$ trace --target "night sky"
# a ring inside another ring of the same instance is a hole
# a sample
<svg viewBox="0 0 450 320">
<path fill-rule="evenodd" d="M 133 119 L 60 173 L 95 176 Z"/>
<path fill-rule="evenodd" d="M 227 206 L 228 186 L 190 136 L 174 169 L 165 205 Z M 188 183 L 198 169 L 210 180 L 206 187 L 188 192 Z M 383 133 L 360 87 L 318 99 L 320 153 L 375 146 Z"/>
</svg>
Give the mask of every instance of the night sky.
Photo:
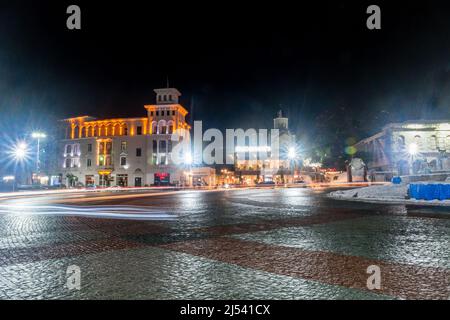
<svg viewBox="0 0 450 320">
<path fill-rule="evenodd" d="M 282 108 L 291 119 L 290 126 L 307 145 L 325 128 L 342 142 L 349 138 L 359 139 L 378 131 L 387 123 L 412 119 L 450 118 L 450 10 L 443 2 L 425 1 L 415 4 L 409 1 L 370 2 L 360 1 L 322 1 L 316 5 L 278 1 L 264 4 L 260 1 L 246 4 L 242 1 L 172 2 L 129 1 L 117 3 L 110 1 L 0 1 L 0 126 L 7 128 L 48 128 L 55 119 L 88 114 L 100 118 L 145 116 L 143 105 L 154 102 L 153 88 L 166 87 L 166 79 L 183 93 L 182 104 L 190 110 L 194 100 L 194 120 L 203 120 L 205 128 L 270 127 L 276 111 Z M 71 4 L 79 4 L 82 11 L 82 31 L 69 31 L 66 27 L 66 7 Z M 366 28 L 366 7 L 371 4 L 380 5 L 382 12 L 382 30 L 371 31 Z"/>
</svg>

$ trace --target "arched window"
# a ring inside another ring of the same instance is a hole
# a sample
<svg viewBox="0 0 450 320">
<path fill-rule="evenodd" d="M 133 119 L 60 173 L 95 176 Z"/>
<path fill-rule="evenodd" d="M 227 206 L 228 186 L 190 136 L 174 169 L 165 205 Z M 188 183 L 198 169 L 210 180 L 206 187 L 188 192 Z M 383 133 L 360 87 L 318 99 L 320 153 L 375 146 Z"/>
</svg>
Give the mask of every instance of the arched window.
<svg viewBox="0 0 450 320">
<path fill-rule="evenodd" d="M 82 127 L 81 130 L 81 136 L 82 138 L 86 137 L 86 127 Z"/>
<path fill-rule="evenodd" d="M 78 126 L 75 126 L 74 129 L 74 137 L 72 138 L 77 139 L 79 138 L 80 130 Z"/>
<path fill-rule="evenodd" d="M 173 134 L 174 129 L 174 125 L 173 121 L 169 121 L 168 124 L 168 132 L 169 134 Z"/>
<path fill-rule="evenodd" d="M 113 134 L 113 126 L 112 124 L 108 124 L 105 128 L 105 135 L 110 136 Z"/>
<path fill-rule="evenodd" d="M 92 136 L 94 137 L 98 137 L 99 135 L 99 130 L 98 126 L 94 126 L 92 129 Z"/>
<path fill-rule="evenodd" d="M 161 134 L 166 134 L 167 132 L 166 121 L 164 120 L 160 120 L 158 126 L 158 133 Z"/>
<path fill-rule="evenodd" d="M 405 137 L 401 135 L 398 138 L 397 142 L 398 144 L 398 148 L 400 149 L 404 149 L 405 147 Z"/>
<path fill-rule="evenodd" d="M 432 150 L 437 150 L 438 148 L 437 137 L 433 135 L 429 139 L 429 148 Z"/>
<path fill-rule="evenodd" d="M 415 142 L 419 150 L 423 149 L 422 148 L 422 139 L 420 135 L 416 135 L 414 138 L 414 144 Z"/>
<path fill-rule="evenodd" d="M 111 133 L 112 135 L 119 136 L 120 134 L 120 126 L 118 123 L 114 125 L 113 128 L 113 132 Z"/>
<path fill-rule="evenodd" d="M 124 124 L 122 127 L 122 135 L 127 136 L 128 134 L 128 128 L 127 124 Z"/>
<path fill-rule="evenodd" d="M 86 127 L 86 138 L 90 137 L 91 135 L 92 137 L 92 128 L 90 127 Z"/>
<path fill-rule="evenodd" d="M 99 125 L 98 132 L 98 136 L 103 136 L 105 131 L 104 127 L 102 124 L 100 127 Z"/>
<path fill-rule="evenodd" d="M 151 130 L 151 134 L 157 134 L 157 123 L 155 120 L 153 123 L 152 121 Z"/>
</svg>

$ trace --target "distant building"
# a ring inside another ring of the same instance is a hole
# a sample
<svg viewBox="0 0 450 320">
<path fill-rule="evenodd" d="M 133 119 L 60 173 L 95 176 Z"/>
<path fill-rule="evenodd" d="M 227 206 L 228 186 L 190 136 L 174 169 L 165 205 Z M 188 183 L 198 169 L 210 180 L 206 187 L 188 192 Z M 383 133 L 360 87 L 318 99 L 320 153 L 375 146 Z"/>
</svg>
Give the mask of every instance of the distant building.
<svg viewBox="0 0 450 320">
<path fill-rule="evenodd" d="M 433 173 L 446 171 L 450 171 L 450 120 L 439 120 L 435 121 L 409 121 L 402 123 L 395 123 L 385 126 L 381 132 L 373 136 L 358 142 L 355 146 L 368 166 L 369 172 L 388 175 L 402 175 L 428 173 Z"/>
<path fill-rule="evenodd" d="M 187 110 L 179 102 L 180 92 L 175 88 L 155 89 L 157 103 L 153 105 L 146 105 L 147 115 L 143 117 L 131 118 L 104 119 L 100 120 L 87 116 L 70 118 L 62 121 L 64 138 L 60 141 L 57 166 L 52 177 L 52 184 L 57 184 L 56 180 L 68 186 L 76 184 L 85 186 L 94 185 L 105 187 L 111 186 L 138 187 L 149 185 L 158 185 L 181 184 L 187 180 L 186 168 L 174 164 L 171 159 L 173 144 L 170 137 L 179 128 L 186 129 L 189 133 L 190 127 L 186 121 Z M 183 139 L 190 139 L 187 135 Z"/>
<path fill-rule="evenodd" d="M 251 147 L 246 145 L 242 146 L 236 146 L 235 159 L 235 176 L 237 181 L 246 184 L 251 184 L 265 182 L 287 183 L 293 181 L 294 167 L 292 160 L 288 158 L 289 149 L 295 147 L 295 136 L 289 130 L 289 119 L 283 116 L 282 111 L 279 111 L 277 116 L 274 120 L 274 129 L 279 129 L 279 152 L 278 157 L 274 159 L 272 155 L 273 150 L 270 144 L 271 138 L 268 138 L 268 144 L 265 146 L 260 144 L 257 151 L 268 151 L 268 159 L 261 159 L 255 152 L 251 158 Z M 244 152 L 244 158 L 241 157 Z"/>
</svg>

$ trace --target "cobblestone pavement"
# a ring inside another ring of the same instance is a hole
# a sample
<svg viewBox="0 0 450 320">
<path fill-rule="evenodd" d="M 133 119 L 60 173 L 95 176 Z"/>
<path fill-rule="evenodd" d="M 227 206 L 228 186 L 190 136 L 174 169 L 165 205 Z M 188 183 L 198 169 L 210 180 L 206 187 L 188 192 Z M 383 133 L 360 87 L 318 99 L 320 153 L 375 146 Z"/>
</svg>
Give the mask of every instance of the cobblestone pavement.
<svg viewBox="0 0 450 320">
<path fill-rule="evenodd" d="M 216 192 L 199 191 L 161 195 L 112 199 L 76 203 L 81 206 L 96 205 L 146 206 L 177 218 L 169 221 L 148 221 L 96 218 L 79 216 L 43 215 L 29 207 L 23 210 L 17 208 L 24 200 L 6 201 L 12 212 L 0 214 L 0 299 L 448 299 L 450 280 L 450 213 L 444 209 L 411 208 L 399 205 L 380 205 L 335 201 L 324 196 L 330 190 L 293 189 L 235 190 Z M 367 289 L 367 268 L 372 265 L 379 266 L 381 273 L 381 288 L 373 290 Z M 67 288 L 67 267 L 77 265 L 81 271 L 81 289 Z M 67 203 L 68 199 L 60 198 L 60 203 Z"/>
</svg>

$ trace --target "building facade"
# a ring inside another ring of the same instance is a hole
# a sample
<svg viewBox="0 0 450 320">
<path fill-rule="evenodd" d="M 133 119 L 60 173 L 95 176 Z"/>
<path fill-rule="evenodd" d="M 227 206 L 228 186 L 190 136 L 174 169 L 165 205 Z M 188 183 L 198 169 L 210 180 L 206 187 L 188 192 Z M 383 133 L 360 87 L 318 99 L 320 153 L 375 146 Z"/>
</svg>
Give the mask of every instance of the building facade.
<svg viewBox="0 0 450 320">
<path fill-rule="evenodd" d="M 244 184 L 249 184 L 269 182 L 284 183 L 293 182 L 294 172 L 294 163 L 295 159 L 289 159 L 288 153 L 291 148 L 295 148 L 296 142 L 295 136 L 289 130 L 289 119 L 283 116 L 282 110 L 278 114 L 274 121 L 274 129 L 277 129 L 279 133 L 278 139 L 279 143 L 279 151 L 277 156 L 273 156 L 273 147 L 269 143 L 266 145 L 258 145 L 257 150 L 253 150 L 249 145 L 240 146 L 236 146 L 234 164 L 235 162 L 235 176 L 237 181 Z M 267 153 L 267 157 L 263 159 L 258 156 L 260 152 Z M 269 136 L 268 141 L 273 140 Z"/>
<path fill-rule="evenodd" d="M 172 135 L 180 128 L 185 134 L 180 137 L 180 142 L 184 139 L 190 139 L 189 134 L 190 127 L 186 121 L 187 110 L 179 104 L 180 92 L 175 88 L 155 89 L 157 104 L 144 106 L 147 112 L 146 116 L 137 118 L 125 118 L 100 120 L 87 116 L 78 117 L 62 120 L 62 129 L 64 137 L 59 144 L 59 158 L 52 179 L 59 176 L 61 183 L 67 186 L 95 186 L 107 187 L 111 186 L 138 187 L 157 185 L 182 184 L 186 179 L 186 168 L 175 164 L 172 160 L 172 149 L 178 142 L 172 141 Z"/>
<path fill-rule="evenodd" d="M 437 121 L 410 121 L 402 123 L 395 123 L 385 126 L 381 132 L 373 136 L 359 142 L 354 146 L 363 156 L 364 160 L 368 166 L 369 172 L 382 174 L 401 175 L 434 173 L 450 171 L 450 120 L 439 120 Z"/>
</svg>

